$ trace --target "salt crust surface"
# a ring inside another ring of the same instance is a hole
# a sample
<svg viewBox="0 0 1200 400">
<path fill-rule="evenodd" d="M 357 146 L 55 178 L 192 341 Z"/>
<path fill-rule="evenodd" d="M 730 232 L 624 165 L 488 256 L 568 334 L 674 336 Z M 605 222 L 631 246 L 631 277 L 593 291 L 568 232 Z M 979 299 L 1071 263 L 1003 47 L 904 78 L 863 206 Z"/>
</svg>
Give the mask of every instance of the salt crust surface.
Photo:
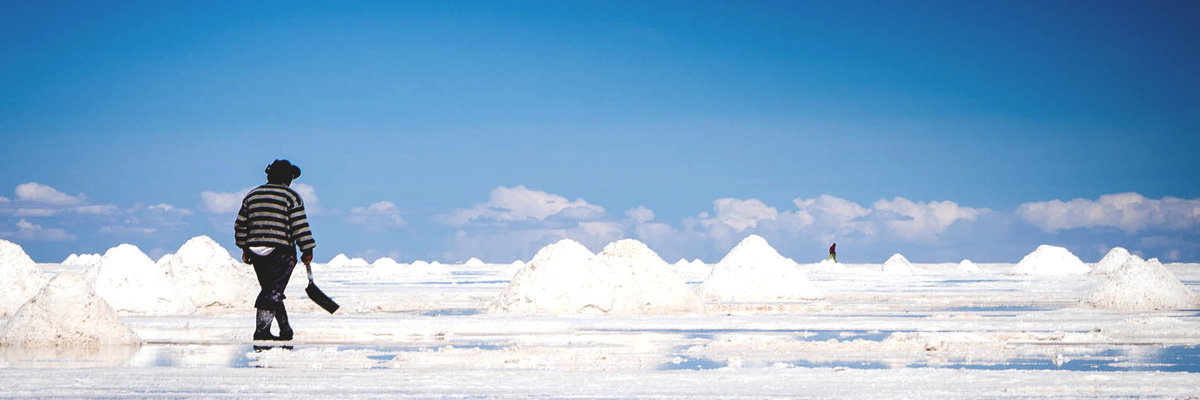
<svg viewBox="0 0 1200 400">
<path fill-rule="evenodd" d="M 1200 299 L 1155 258 L 1145 261 L 1135 255 L 1129 255 L 1122 265 L 1108 273 L 1107 280 L 1081 299 L 1080 304 L 1086 307 L 1123 310 L 1156 310 L 1196 308 L 1200 303 Z"/>
<path fill-rule="evenodd" d="M 250 310 L 253 299 L 259 290 L 255 274 L 251 266 L 243 264 L 234 258 L 219 244 L 207 236 L 197 236 L 187 241 L 173 254 L 166 258 L 160 267 L 164 269 L 179 291 L 188 297 L 199 310 L 208 311 L 231 310 Z"/>
<path fill-rule="evenodd" d="M 1094 269 L 1090 273 L 1093 275 L 1106 275 L 1114 271 L 1120 267 L 1131 257 L 1131 253 L 1127 249 L 1120 247 L 1114 247 L 1099 261 Z"/>
<path fill-rule="evenodd" d="M 134 345 L 141 343 L 141 339 L 118 317 L 116 313 L 102 298 L 95 294 L 86 279 L 74 272 L 62 272 L 53 279 L 27 303 L 20 308 L 9 323 L 0 337 L 0 342 L 5 346 L 36 347 L 68 347 Z"/>
<path fill-rule="evenodd" d="M 563 239 L 540 250 L 527 265 L 517 271 L 510 283 L 492 305 L 492 311 L 534 313 L 603 313 L 630 314 L 688 312 L 699 310 L 700 305 L 695 296 L 680 278 L 668 269 L 666 263 L 645 245 L 635 240 L 627 239 L 609 244 L 600 255 L 595 255 L 582 245 L 569 239 Z"/>
<path fill-rule="evenodd" d="M 761 236 L 751 235 L 744 239 L 714 266 L 709 276 L 697 289 L 703 300 L 722 302 L 755 302 L 781 300 L 811 300 L 823 298 L 823 293 L 812 284 L 794 261 L 782 256 Z"/>
<path fill-rule="evenodd" d="M 84 275 L 91 282 L 96 293 L 103 298 L 118 312 L 143 315 L 180 315 L 192 312 L 197 308 L 188 295 L 177 287 L 165 269 L 161 268 L 135 246 L 128 244 L 122 244 L 108 250 L 103 256 L 100 263 L 86 271 Z"/>
<path fill-rule="evenodd" d="M 955 271 L 961 273 L 978 273 L 982 270 L 972 261 L 968 259 L 964 259 L 956 266 Z"/>
<path fill-rule="evenodd" d="M 1019 263 L 1012 268 L 1009 274 L 1016 275 L 1059 276 L 1088 274 L 1090 268 L 1068 250 L 1062 247 L 1047 245 L 1040 245 L 1037 249 L 1022 258 Z"/>
<path fill-rule="evenodd" d="M 902 255 L 897 253 L 888 258 L 881 266 L 881 271 L 885 273 L 894 274 L 913 274 L 917 272 L 916 268 Z"/>
<path fill-rule="evenodd" d="M 0 240 L 0 316 L 10 316 L 23 304 L 36 294 L 45 284 L 47 280 L 34 261 L 25 253 L 20 245 L 4 240 Z"/>
</svg>

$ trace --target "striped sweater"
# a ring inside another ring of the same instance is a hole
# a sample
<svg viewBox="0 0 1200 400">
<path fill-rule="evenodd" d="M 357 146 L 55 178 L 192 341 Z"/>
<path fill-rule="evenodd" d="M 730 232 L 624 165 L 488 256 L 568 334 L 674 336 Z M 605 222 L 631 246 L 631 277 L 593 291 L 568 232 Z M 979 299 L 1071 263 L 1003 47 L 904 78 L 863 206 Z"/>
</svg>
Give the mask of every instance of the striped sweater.
<svg viewBox="0 0 1200 400">
<path fill-rule="evenodd" d="M 299 246 L 302 251 L 307 252 L 315 248 L 315 241 L 310 230 L 301 196 L 286 185 L 268 183 L 251 190 L 244 199 L 235 222 L 235 238 L 237 246 L 243 249 L 256 246 L 277 247 L 286 247 Z"/>
</svg>

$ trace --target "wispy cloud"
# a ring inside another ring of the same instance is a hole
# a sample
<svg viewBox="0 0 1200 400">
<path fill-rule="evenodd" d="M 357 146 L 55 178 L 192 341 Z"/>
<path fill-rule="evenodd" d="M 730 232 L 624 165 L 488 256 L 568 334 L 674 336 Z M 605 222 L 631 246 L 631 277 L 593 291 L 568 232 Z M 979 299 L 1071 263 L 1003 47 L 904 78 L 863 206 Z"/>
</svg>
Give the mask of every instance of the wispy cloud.
<svg viewBox="0 0 1200 400">
<path fill-rule="evenodd" d="M 347 219 L 349 223 L 366 227 L 369 231 L 379 232 L 404 226 L 405 222 L 401 215 L 400 211 L 393 203 L 386 201 L 380 201 L 365 207 L 355 207 L 350 210 Z"/>
<path fill-rule="evenodd" d="M 1200 228 L 1200 199 L 1183 199 L 1171 197 L 1165 197 L 1161 199 L 1149 199 L 1137 193 L 1120 193 L 1100 196 L 1097 200 L 1078 198 L 1066 202 L 1059 200 L 1025 203 L 1017 208 L 1016 213 L 1026 221 L 1048 232 L 1080 228 L 1098 228 L 1102 227 L 1117 228 L 1129 233 L 1152 230 L 1177 231 L 1194 231 Z"/>
</svg>

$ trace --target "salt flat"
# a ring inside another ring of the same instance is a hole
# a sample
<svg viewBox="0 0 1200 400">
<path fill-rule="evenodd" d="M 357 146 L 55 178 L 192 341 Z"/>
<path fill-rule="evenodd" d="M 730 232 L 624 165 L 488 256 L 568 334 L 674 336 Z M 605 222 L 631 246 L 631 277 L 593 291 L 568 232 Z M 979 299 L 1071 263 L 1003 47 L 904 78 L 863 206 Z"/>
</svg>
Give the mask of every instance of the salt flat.
<svg viewBox="0 0 1200 400">
<path fill-rule="evenodd" d="M 1117 311 L 1082 308 L 1076 302 L 1105 278 L 1087 275 L 1060 277 L 1008 275 L 1014 265 L 980 263 L 980 273 L 955 272 L 956 264 L 915 264 L 916 274 L 882 274 L 880 264 L 851 264 L 844 271 L 806 274 L 825 295 L 822 300 L 731 303 L 705 302 L 703 311 L 684 314 L 520 314 L 488 311 L 515 271 L 510 265 L 442 265 L 433 269 L 385 274 L 371 268 L 314 266 L 319 283 L 345 307 L 335 315 L 327 315 L 303 298 L 304 275 L 294 276 L 288 295 L 297 339 L 284 347 L 256 350 L 248 340 L 253 326 L 249 311 L 177 316 L 125 316 L 126 322 L 146 343 L 138 349 L 90 354 L 67 354 L 6 349 L 0 371 L 0 397 L 269 397 L 281 395 L 351 398 L 390 397 L 619 397 L 702 398 L 755 397 L 957 398 L 1106 397 L 1176 398 L 1200 395 L 1195 383 L 1200 372 L 1200 320 L 1197 310 Z M 1200 284 L 1200 264 L 1168 264 L 1168 268 L 1194 292 Z M 683 277 L 692 288 L 705 278 L 700 268 Z M 43 263 L 48 274 L 73 268 Z"/>
</svg>

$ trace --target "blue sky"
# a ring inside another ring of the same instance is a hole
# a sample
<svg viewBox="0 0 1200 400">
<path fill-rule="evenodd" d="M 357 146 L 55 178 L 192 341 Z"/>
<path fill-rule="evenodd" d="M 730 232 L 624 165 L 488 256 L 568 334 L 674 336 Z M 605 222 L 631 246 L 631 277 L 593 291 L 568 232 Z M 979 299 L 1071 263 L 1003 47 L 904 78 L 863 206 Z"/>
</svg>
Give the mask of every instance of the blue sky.
<svg viewBox="0 0 1200 400">
<path fill-rule="evenodd" d="M 319 260 L 340 254 L 454 261 L 475 255 L 495 262 L 528 257 L 540 246 L 563 236 L 579 240 L 595 250 L 616 237 L 638 237 L 669 259 L 700 257 L 714 262 L 740 238 L 756 232 L 798 261 L 821 259 L 829 241 L 838 241 L 842 260 L 877 263 L 897 251 L 916 261 L 1014 261 L 1040 243 L 1063 244 L 1090 262 L 1114 245 L 1168 260 L 1200 261 L 1200 113 L 1200 6 L 1193 2 L 365 2 L 350 3 L 3 2 L 0 16 L 0 152 L 0 236 L 19 243 L 38 261 L 57 261 L 72 252 L 98 252 L 127 241 L 155 255 L 171 251 L 192 235 L 207 234 L 232 248 L 231 214 L 222 202 L 263 181 L 262 167 L 278 157 L 300 164 L 311 200 Z"/>
</svg>

